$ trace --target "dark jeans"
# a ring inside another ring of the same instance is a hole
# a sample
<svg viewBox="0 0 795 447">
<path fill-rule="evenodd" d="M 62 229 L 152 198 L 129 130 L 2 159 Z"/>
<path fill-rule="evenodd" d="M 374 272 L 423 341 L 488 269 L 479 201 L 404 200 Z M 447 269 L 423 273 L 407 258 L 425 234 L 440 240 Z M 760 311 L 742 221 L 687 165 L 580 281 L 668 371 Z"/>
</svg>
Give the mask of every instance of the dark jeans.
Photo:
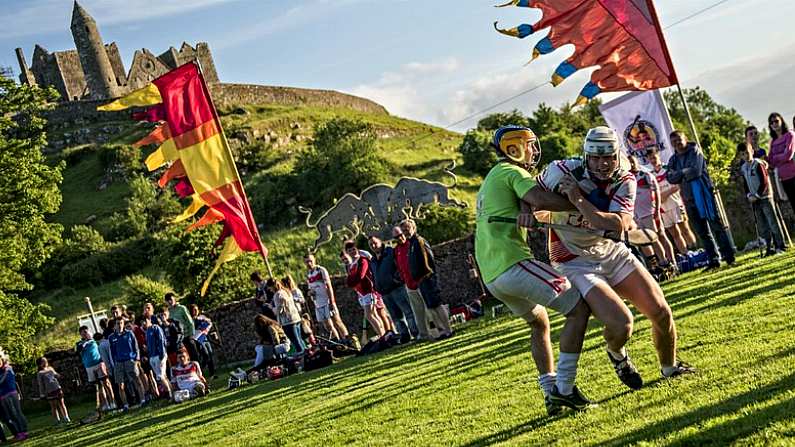
<svg viewBox="0 0 795 447">
<path fill-rule="evenodd" d="M 770 199 L 765 198 L 757 201 L 752 204 L 759 234 L 766 242 L 768 249 L 776 248 L 777 249 L 785 249 L 782 231 L 778 221 Z"/>
<path fill-rule="evenodd" d="M 713 219 L 707 219 L 700 217 L 697 208 L 692 204 L 686 204 L 686 210 L 691 224 L 694 230 L 701 240 L 710 259 L 711 264 L 719 263 L 721 258 L 728 263 L 733 263 L 735 259 L 735 251 L 728 233 L 721 223 L 717 218 Z M 713 232 L 717 240 L 717 248 Z M 718 254 L 718 246 L 720 251 L 720 257 Z"/>
<path fill-rule="evenodd" d="M 795 177 L 787 180 L 781 180 L 781 184 L 788 199 L 790 205 L 795 212 Z"/>
<path fill-rule="evenodd" d="M 297 323 L 284 325 L 282 327 L 285 333 L 289 339 L 291 343 L 295 348 L 297 354 L 303 353 L 306 348 L 301 336 L 301 322 Z"/>
<path fill-rule="evenodd" d="M 422 295 L 428 309 L 433 309 L 439 307 L 442 303 L 440 297 L 441 293 L 436 275 L 437 274 L 432 274 L 419 283 L 419 290 Z"/>
<path fill-rule="evenodd" d="M 192 335 L 187 335 L 183 338 L 182 342 L 189 356 L 191 361 L 201 361 L 201 357 L 199 345 L 198 343 Z"/>
<path fill-rule="evenodd" d="M 207 371 L 210 376 L 215 376 L 215 365 L 213 357 L 213 350 L 210 341 L 205 339 L 202 343 L 197 341 L 199 347 L 200 361 L 202 368 L 206 368 Z"/>
<path fill-rule="evenodd" d="M 409 335 L 412 337 L 417 337 L 418 331 L 413 312 L 411 308 L 405 287 L 400 286 L 386 294 L 382 295 L 383 300 L 392 319 L 398 325 L 398 331 L 401 336 Z"/>
<path fill-rule="evenodd" d="M 22 411 L 19 398 L 17 394 L 11 394 L 0 400 L 0 405 L 2 405 L 9 427 L 14 435 L 21 433 L 26 433 L 28 430 L 27 421 Z"/>
</svg>

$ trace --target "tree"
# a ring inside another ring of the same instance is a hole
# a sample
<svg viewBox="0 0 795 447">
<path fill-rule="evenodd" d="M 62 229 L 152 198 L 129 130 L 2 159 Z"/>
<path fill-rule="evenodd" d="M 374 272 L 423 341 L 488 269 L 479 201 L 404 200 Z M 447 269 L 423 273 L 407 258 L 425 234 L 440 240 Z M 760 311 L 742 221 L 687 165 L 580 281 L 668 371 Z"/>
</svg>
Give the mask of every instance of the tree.
<svg viewBox="0 0 795 447">
<path fill-rule="evenodd" d="M 301 203 L 314 206 L 320 204 L 328 205 L 347 192 L 358 192 L 375 183 L 386 180 L 390 171 L 388 162 L 378 154 L 377 137 L 372 126 L 362 121 L 343 118 L 335 118 L 315 129 L 312 146 L 298 155 L 295 167 L 297 182 L 296 188 L 300 193 Z"/>
<path fill-rule="evenodd" d="M 32 304 L 14 294 L 31 288 L 23 272 L 32 272 L 42 264 L 60 242 L 62 226 L 45 222 L 46 215 L 57 212 L 62 201 L 58 186 L 62 179 L 63 163 L 53 167 L 47 165 L 41 151 L 46 144 L 45 121 L 42 114 L 47 104 L 56 98 L 55 91 L 26 86 L 19 86 L 9 79 L 0 75 L 0 345 L 9 352 L 16 362 L 28 361 L 39 351 L 31 341 L 31 335 L 51 322 L 44 314 L 46 306 Z"/>
<path fill-rule="evenodd" d="M 685 89 L 684 94 L 687 100 L 707 162 L 710 175 L 718 187 L 724 187 L 728 185 L 729 178 L 728 171 L 730 165 L 736 154 L 736 144 L 745 140 L 744 131 L 749 123 L 736 110 L 717 103 L 711 97 L 706 91 L 697 87 L 692 89 Z M 665 97 L 675 129 L 683 130 L 692 141 L 693 137 L 684 107 L 678 92 L 671 90 L 665 93 Z"/>
<path fill-rule="evenodd" d="M 462 154 L 464 163 L 464 168 L 471 172 L 484 176 L 488 173 L 497 160 L 495 149 L 491 146 L 492 132 L 478 129 L 470 129 L 465 135 L 462 142 L 459 146 L 458 151 Z"/>
<path fill-rule="evenodd" d="M 493 131 L 503 126 L 510 125 L 514 125 L 530 127 L 530 120 L 521 111 L 514 109 L 513 111 L 505 113 L 501 112 L 488 115 L 484 118 L 478 121 L 477 125 L 477 129 L 487 131 Z"/>
</svg>

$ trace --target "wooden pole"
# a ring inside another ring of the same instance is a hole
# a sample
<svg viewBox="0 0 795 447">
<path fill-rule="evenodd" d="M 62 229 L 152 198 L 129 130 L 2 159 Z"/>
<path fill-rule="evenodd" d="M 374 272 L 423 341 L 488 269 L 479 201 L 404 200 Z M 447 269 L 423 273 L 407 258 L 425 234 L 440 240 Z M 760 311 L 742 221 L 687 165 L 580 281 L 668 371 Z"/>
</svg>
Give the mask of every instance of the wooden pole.
<svg viewBox="0 0 795 447">
<path fill-rule="evenodd" d="M 215 105 L 204 77 L 202 67 L 200 62 L 197 58 L 192 61 L 197 67 L 201 76 L 201 81 L 202 87 L 208 99 L 211 109 L 214 118 L 220 131 L 222 143 L 230 158 L 237 177 L 241 182 L 241 192 L 247 205 L 249 202 L 246 193 L 242 186 L 242 179 L 236 166 L 232 152 L 227 139 L 219 116 Z M 269 277 L 273 278 L 273 273 L 267 256 L 264 251 L 264 247 L 260 241 L 260 253 L 268 271 Z M 259 241 L 260 238 L 259 231 L 256 227 L 256 236 Z M 248 210 L 249 216 L 253 219 L 250 210 Z"/>
<path fill-rule="evenodd" d="M 694 140 L 699 148 L 701 147 L 699 136 L 687 101 L 680 84 L 677 82 L 676 86 L 682 102 L 688 121 L 691 133 L 693 136 Z"/>
<path fill-rule="evenodd" d="M 94 333 L 98 333 L 99 331 L 99 326 L 96 320 L 93 309 L 91 301 L 89 297 L 85 297 L 85 301 L 87 305 L 90 317 L 94 331 Z"/>
</svg>

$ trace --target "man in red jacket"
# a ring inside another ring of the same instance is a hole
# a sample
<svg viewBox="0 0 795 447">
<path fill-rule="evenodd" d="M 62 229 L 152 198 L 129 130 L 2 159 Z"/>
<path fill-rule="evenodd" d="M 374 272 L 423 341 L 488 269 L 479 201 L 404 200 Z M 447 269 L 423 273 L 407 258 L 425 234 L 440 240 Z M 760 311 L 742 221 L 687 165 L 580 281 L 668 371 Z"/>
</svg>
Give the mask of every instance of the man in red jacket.
<svg viewBox="0 0 795 447">
<path fill-rule="evenodd" d="M 360 256 L 359 251 L 353 241 L 345 241 L 344 250 L 341 256 L 348 272 L 347 281 L 347 285 L 355 290 L 357 294 L 359 302 L 364 312 L 365 318 L 369 321 L 377 335 L 380 337 L 385 335 L 385 327 L 389 326 L 383 322 L 376 309 L 377 292 L 374 289 L 373 273 L 370 267 L 370 262 L 367 258 Z"/>
</svg>

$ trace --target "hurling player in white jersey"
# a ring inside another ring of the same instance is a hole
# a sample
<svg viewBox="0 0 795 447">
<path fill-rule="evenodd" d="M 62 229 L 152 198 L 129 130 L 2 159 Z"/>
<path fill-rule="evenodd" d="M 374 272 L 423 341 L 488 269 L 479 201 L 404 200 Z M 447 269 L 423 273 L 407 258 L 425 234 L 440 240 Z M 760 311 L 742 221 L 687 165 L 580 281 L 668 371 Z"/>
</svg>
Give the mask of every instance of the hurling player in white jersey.
<svg viewBox="0 0 795 447">
<path fill-rule="evenodd" d="M 663 377 L 673 377 L 695 370 L 676 359 L 676 331 L 671 311 L 658 284 L 624 244 L 598 236 L 556 228 L 549 231 L 550 260 L 580 291 L 597 319 L 606 322 L 616 319 L 632 324 L 631 312 L 621 298 L 628 300 L 652 322 L 652 333 Z M 552 223 L 621 232 L 634 228 L 633 220 L 636 185 L 635 177 L 622 166 L 617 133 L 608 127 L 601 126 L 589 130 L 584 143 L 584 159 L 571 159 L 552 162 L 538 178 L 538 184 L 549 191 L 559 192 L 567 196 L 578 211 L 568 212 L 552 212 Z M 605 335 L 608 347 L 608 356 L 622 381 L 631 388 L 638 389 L 643 385 L 640 375 L 630 360 L 625 347 L 631 331 L 610 333 L 606 324 Z"/>
</svg>

